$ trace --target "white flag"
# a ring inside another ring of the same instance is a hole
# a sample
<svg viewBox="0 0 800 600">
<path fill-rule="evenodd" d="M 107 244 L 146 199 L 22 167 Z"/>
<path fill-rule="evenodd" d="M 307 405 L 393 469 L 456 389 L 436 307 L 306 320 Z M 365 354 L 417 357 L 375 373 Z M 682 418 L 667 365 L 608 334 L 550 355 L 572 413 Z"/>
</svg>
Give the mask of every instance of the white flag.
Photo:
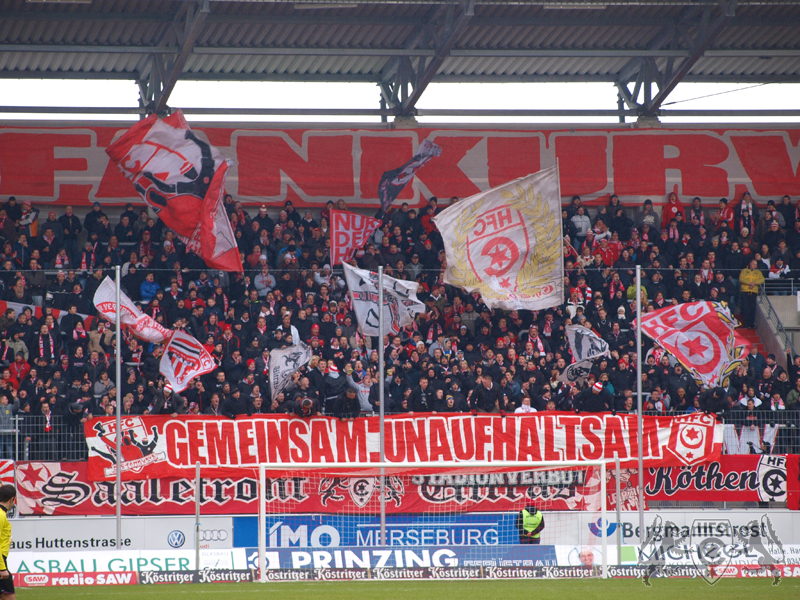
<svg viewBox="0 0 800 600">
<path fill-rule="evenodd" d="M 569 365 L 558 380 L 569 383 L 574 382 L 581 383 L 591 371 L 593 360 L 601 356 L 609 356 L 609 345 L 593 331 L 581 325 L 567 325 L 566 334 L 575 362 Z"/>
<path fill-rule="evenodd" d="M 489 308 L 539 310 L 556 306 L 564 302 L 563 273 L 563 241 L 558 168 L 553 167 L 478 194 L 457 203 L 433 218 L 443 238 L 448 267 L 444 273 L 444 282 L 470 291 L 477 290 Z"/>
<path fill-rule="evenodd" d="M 198 340 L 192 336 L 180 330 L 175 330 L 161 357 L 160 366 L 160 371 L 172 387 L 174 392 L 178 393 L 187 387 L 191 379 L 212 371 L 216 368 L 216 363 L 213 358 Z"/>
<path fill-rule="evenodd" d="M 172 332 L 162 326 L 149 316 L 142 313 L 126 294 L 120 291 L 121 319 L 122 325 L 128 327 L 135 336 L 150 342 L 159 343 L 171 338 Z M 96 308 L 102 315 L 113 322 L 116 322 L 116 289 L 115 282 L 107 276 L 96 290 L 93 300 Z"/>
<path fill-rule="evenodd" d="M 269 371 L 269 376 L 272 400 L 276 399 L 278 395 L 285 389 L 291 379 L 292 375 L 296 372 L 303 366 L 308 363 L 312 356 L 312 350 L 307 344 L 300 342 L 299 344 L 270 352 Z"/>
<path fill-rule="evenodd" d="M 378 274 L 367 270 L 357 269 L 345 263 L 343 266 L 348 288 L 358 320 L 364 335 L 375 336 L 379 335 L 378 290 Z M 417 283 L 395 279 L 384 275 L 383 279 L 384 293 L 384 314 L 385 334 L 396 333 L 402 328 L 412 323 L 416 314 L 424 313 L 426 309 L 425 304 L 416 297 Z"/>
</svg>

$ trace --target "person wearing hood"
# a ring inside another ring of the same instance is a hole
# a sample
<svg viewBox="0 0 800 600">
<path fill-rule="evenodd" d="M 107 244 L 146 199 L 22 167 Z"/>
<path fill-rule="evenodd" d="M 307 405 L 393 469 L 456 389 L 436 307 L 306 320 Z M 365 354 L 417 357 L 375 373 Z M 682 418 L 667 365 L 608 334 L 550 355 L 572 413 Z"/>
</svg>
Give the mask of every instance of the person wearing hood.
<svg viewBox="0 0 800 600">
<path fill-rule="evenodd" d="M 323 385 L 324 404 L 323 408 L 325 413 L 329 415 L 334 413 L 336 401 L 348 386 L 346 378 L 341 375 L 337 366 L 333 361 L 329 361 L 325 377 Z"/>
<path fill-rule="evenodd" d="M 676 193 L 675 192 L 671 192 L 668 197 L 668 202 L 664 207 L 662 213 L 662 222 L 666 224 L 675 219 L 677 214 L 681 214 L 684 222 L 686 221 L 685 214 L 685 210 Z"/>
</svg>

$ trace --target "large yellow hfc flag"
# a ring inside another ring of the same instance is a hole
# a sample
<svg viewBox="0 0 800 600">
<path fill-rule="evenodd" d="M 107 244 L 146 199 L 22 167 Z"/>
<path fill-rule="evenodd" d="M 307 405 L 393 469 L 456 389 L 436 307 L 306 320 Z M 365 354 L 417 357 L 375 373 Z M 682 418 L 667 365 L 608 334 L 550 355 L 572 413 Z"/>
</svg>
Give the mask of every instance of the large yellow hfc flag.
<svg viewBox="0 0 800 600">
<path fill-rule="evenodd" d="M 443 282 L 471 291 L 478 290 L 489 308 L 538 310 L 556 306 L 564 302 L 563 277 L 563 241 L 558 167 L 552 167 L 478 194 L 450 206 L 433 219 L 443 238 L 447 262 Z"/>
</svg>

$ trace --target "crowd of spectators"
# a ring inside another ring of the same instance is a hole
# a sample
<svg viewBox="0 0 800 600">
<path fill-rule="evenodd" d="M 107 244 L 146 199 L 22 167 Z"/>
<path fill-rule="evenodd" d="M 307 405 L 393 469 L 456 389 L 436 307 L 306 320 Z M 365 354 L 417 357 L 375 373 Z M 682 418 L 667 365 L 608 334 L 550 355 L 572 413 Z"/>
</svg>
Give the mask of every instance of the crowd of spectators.
<svg viewBox="0 0 800 600">
<path fill-rule="evenodd" d="M 576 195 L 563 208 L 565 297 L 562 305 L 542 312 L 489 310 L 478 295 L 441 284 L 445 261 L 442 240 L 431 218 L 442 209 L 434 197 L 418 212 L 404 203 L 383 216 L 383 225 L 357 254 L 353 265 L 372 270 L 383 264 L 387 276 L 416 281 L 428 311 L 384 342 L 360 335 L 340 267 L 330 264 L 329 220 L 332 201 L 321 212 L 299 211 L 287 200 L 282 210 L 244 207 L 228 195 L 225 201 L 245 269 L 242 275 L 211 270 L 149 211 L 129 204 L 112 220 L 98 202 L 80 219 L 70 207 L 46 214 L 12 197 L 0 206 L 0 234 L 4 238 L 0 270 L 0 298 L 38 309 L 7 309 L 0 319 L 0 454 L 11 453 L 13 417 L 26 416 L 23 439 L 37 449 L 40 458 L 70 458 L 48 444 L 49 436 L 62 432 L 80 441 L 82 422 L 115 412 L 116 384 L 121 387 L 124 414 L 220 415 L 290 413 L 303 417 L 320 414 L 349 418 L 377 411 L 382 384 L 386 413 L 436 412 L 635 411 L 636 349 L 631 327 L 634 311 L 636 265 L 642 266 L 645 311 L 696 300 L 725 301 L 741 314 L 745 325 L 753 327 L 757 287 L 767 281 L 800 277 L 800 212 L 788 196 L 759 208 L 747 192 L 739 199 L 708 208 L 697 197 L 685 205 L 672 193 L 660 210 L 647 199 L 642 209 L 624 206 L 617 196 L 588 208 Z M 788 369 L 753 350 L 726 388 L 702 391 L 674 358 L 648 343 L 642 378 L 646 410 L 670 415 L 709 409 L 719 413 L 800 409 L 800 358 L 788 357 Z M 124 365 L 122 382 L 114 382 L 114 358 L 118 345 L 112 324 L 98 316 L 91 301 L 96 288 L 120 265 L 123 291 L 149 315 L 168 328 L 184 330 L 199 339 L 218 362 L 217 370 L 195 380 L 180 394 L 172 392 L 159 373 L 160 345 L 143 342 L 125 333 L 119 344 Z M 571 359 L 564 326 L 574 323 L 590 327 L 609 343 L 610 355 L 597 360 L 584 384 L 571 386 L 559 379 Z M 269 352 L 300 341 L 308 342 L 315 356 L 274 400 L 268 386 Z M 384 351 L 386 377 L 380 382 L 377 360 Z"/>
</svg>

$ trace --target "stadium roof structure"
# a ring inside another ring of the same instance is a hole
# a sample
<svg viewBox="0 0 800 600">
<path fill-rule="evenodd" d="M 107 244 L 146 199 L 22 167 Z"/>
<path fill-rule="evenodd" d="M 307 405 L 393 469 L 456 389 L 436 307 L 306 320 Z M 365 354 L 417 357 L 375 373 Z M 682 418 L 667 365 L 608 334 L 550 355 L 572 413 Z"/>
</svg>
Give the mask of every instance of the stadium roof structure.
<svg viewBox="0 0 800 600">
<path fill-rule="evenodd" d="M 372 82 L 380 87 L 381 109 L 341 110 L 264 109 L 264 114 L 339 114 L 397 116 L 520 116 L 524 113 L 608 115 L 656 117 L 660 115 L 711 116 L 793 116 L 800 111 L 665 111 L 661 105 L 679 82 L 800 82 L 800 2 L 790 0 L 338 0 L 5 0 L 0 9 L 0 78 L 125 79 L 139 82 L 139 108 L 88 108 L 0 107 L 4 112 L 168 112 L 170 95 L 179 80 L 240 81 Z M 416 106 L 430 82 L 613 82 L 619 90 L 619 105 L 590 111 L 421 111 Z M 254 109 L 214 109 L 223 114 L 259 113 Z M 206 115 L 215 110 L 196 109 Z"/>
</svg>

